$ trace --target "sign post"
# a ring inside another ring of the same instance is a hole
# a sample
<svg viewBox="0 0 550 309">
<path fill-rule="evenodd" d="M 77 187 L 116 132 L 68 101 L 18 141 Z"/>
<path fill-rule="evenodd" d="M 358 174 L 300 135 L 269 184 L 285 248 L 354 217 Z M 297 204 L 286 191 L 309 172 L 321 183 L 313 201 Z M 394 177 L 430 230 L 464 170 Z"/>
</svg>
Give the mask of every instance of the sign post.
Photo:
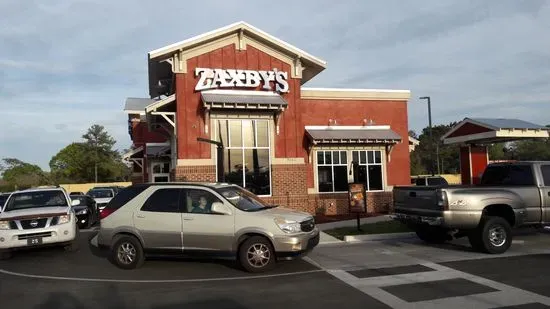
<svg viewBox="0 0 550 309">
<path fill-rule="evenodd" d="M 219 182 L 225 182 L 224 167 L 224 148 L 223 143 L 213 140 L 199 137 L 198 136 L 197 141 L 202 142 L 204 142 L 216 145 L 217 151 L 217 156 L 218 160 L 217 164 L 218 168 L 217 173 Z"/>
<path fill-rule="evenodd" d="M 362 183 L 350 183 L 348 187 L 349 207 L 349 213 L 356 213 L 357 217 L 357 227 L 358 231 L 361 231 L 360 222 L 360 213 L 366 213 L 366 205 L 367 207 L 366 198 L 365 185 Z"/>
</svg>

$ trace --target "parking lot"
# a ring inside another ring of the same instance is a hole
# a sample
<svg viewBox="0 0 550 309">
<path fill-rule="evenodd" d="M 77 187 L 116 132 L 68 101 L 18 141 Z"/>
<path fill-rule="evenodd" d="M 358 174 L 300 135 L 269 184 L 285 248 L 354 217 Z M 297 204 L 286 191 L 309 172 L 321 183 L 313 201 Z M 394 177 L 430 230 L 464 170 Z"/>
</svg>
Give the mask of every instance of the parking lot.
<svg viewBox="0 0 550 309">
<path fill-rule="evenodd" d="M 274 271 L 266 274 L 251 274 L 241 271 L 231 261 L 164 259 L 150 260 L 139 270 L 127 271 L 116 268 L 88 243 L 96 232 L 86 231 L 81 234 L 81 251 L 67 254 L 61 249 L 44 249 L 18 253 L 10 260 L 0 262 L 0 297 L 3 306 L 22 308 L 211 308 L 300 308 L 306 307 L 323 308 L 470 308 L 550 308 L 550 270 L 547 266 L 550 256 L 550 234 L 533 234 L 518 236 L 510 250 L 502 256 L 491 256 L 473 252 L 463 240 L 440 246 L 428 246 L 415 239 L 411 239 L 319 246 L 305 259 L 280 263 Z"/>
</svg>

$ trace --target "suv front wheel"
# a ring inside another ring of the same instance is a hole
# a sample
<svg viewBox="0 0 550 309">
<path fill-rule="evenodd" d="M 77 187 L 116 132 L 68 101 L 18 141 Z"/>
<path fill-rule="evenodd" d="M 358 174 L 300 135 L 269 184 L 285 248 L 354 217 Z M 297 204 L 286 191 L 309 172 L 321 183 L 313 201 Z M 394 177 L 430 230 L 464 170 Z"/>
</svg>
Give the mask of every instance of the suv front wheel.
<svg viewBox="0 0 550 309">
<path fill-rule="evenodd" d="M 239 250 L 239 261 L 243 268 L 249 272 L 253 272 L 255 273 L 267 271 L 271 269 L 275 266 L 275 252 L 269 240 L 261 236 L 253 236 L 244 241 Z"/>
<path fill-rule="evenodd" d="M 122 269 L 133 269 L 138 268 L 142 266 L 144 262 L 144 255 L 143 248 L 140 242 L 137 238 L 127 235 L 122 235 L 115 238 L 114 244 L 111 249 L 111 259 L 116 266 Z"/>
</svg>

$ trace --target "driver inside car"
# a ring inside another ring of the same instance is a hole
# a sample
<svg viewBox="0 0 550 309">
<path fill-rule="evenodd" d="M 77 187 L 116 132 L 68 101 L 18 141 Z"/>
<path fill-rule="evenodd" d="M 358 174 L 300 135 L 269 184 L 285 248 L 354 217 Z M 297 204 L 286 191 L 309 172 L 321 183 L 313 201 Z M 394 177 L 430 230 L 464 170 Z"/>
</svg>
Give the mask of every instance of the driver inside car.
<svg viewBox="0 0 550 309">
<path fill-rule="evenodd" d="M 209 213 L 210 211 L 210 206 L 205 196 L 200 196 L 198 204 L 194 206 L 191 212 L 194 213 Z"/>
</svg>

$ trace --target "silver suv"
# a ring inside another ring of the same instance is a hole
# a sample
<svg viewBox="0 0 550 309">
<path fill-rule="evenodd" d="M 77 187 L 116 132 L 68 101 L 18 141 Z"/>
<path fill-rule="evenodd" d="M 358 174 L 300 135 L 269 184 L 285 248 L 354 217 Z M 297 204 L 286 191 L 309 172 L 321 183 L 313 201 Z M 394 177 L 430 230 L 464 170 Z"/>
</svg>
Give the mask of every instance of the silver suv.
<svg viewBox="0 0 550 309">
<path fill-rule="evenodd" d="M 216 183 L 151 183 L 133 185 L 119 192 L 102 212 L 97 242 L 99 246 L 108 248 L 113 262 L 119 267 L 125 269 L 132 269 L 142 266 L 146 253 L 175 253 L 183 255 L 199 254 L 211 256 L 236 258 L 245 270 L 252 272 L 259 272 L 272 269 L 278 259 L 291 259 L 305 255 L 319 243 L 319 231 L 310 214 L 265 204 L 261 199 L 248 191 L 236 185 Z"/>
</svg>

